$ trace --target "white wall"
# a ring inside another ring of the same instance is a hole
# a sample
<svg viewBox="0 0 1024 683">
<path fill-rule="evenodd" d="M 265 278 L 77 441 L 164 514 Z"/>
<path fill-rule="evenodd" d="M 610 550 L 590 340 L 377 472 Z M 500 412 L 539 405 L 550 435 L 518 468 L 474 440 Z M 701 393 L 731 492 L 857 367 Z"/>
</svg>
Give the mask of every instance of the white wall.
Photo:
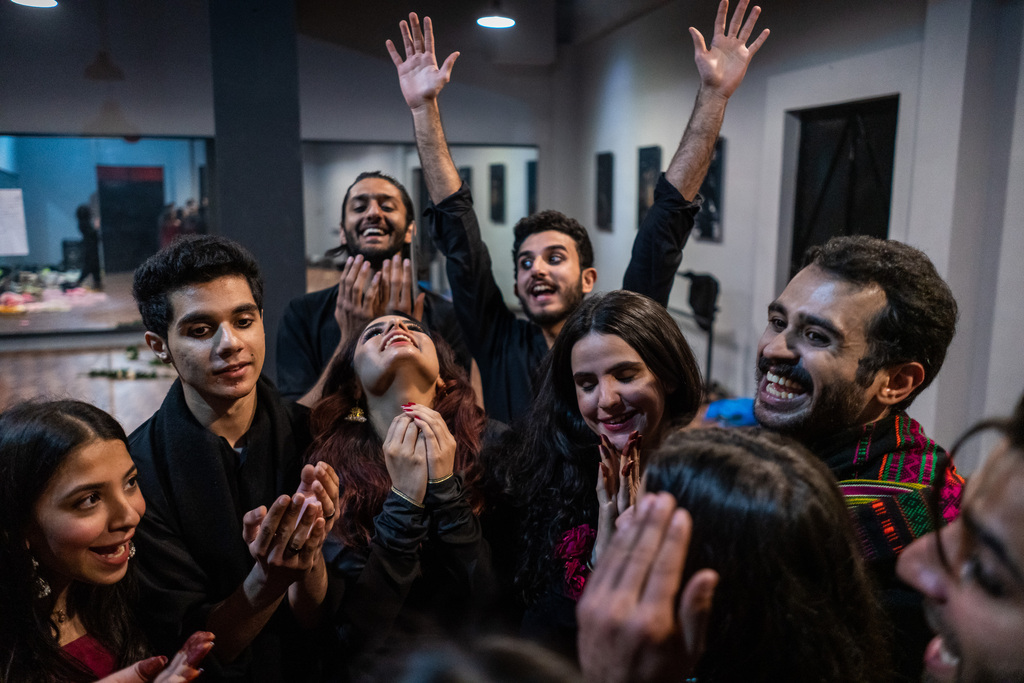
<svg viewBox="0 0 1024 683">
<path fill-rule="evenodd" d="M 969 424 L 986 413 L 1007 411 L 1024 386 L 1024 363 L 1010 361 L 1010 341 L 1024 336 L 1024 320 L 1012 301 L 1020 276 L 1009 260 L 1022 255 L 1020 189 L 1022 179 L 1019 78 L 1021 2 L 942 0 L 906 2 L 816 3 L 800 0 L 766 5 L 759 24 L 773 31 L 729 107 L 721 135 L 727 139 L 723 209 L 724 241 L 720 244 L 690 242 L 681 268 L 711 272 L 723 282 L 713 375 L 732 389 L 751 395 L 757 339 L 763 330 L 766 306 L 784 283 L 791 228 L 791 179 L 786 165 L 790 111 L 891 94 L 900 95 L 890 234 L 926 250 L 951 286 L 965 313 L 948 361 L 933 388 L 921 396 L 912 411 L 939 440 L 948 444 Z M 586 45 L 564 50 L 554 77 L 554 145 L 541 148 L 544 186 L 554 187 L 552 204 L 592 224 L 595 218 L 595 154 L 609 150 L 615 154 L 614 233 L 594 233 L 600 290 L 618 286 L 635 230 L 637 147 L 660 144 L 666 166 L 685 124 L 698 83 L 686 26 L 695 25 L 708 37 L 714 10 L 675 1 Z M 684 330 L 699 358 L 704 352 L 703 335 L 684 325 Z M 685 309 L 686 283 L 674 290 L 672 303 Z"/>
</svg>

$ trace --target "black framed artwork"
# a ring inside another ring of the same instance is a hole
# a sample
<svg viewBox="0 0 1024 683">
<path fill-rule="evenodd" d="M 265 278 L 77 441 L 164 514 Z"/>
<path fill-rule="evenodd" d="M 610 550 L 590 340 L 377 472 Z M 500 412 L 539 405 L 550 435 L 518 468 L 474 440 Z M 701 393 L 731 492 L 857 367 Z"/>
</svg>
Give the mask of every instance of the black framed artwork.
<svg viewBox="0 0 1024 683">
<path fill-rule="evenodd" d="M 723 239 L 722 218 L 722 206 L 723 172 L 725 148 L 725 142 L 724 138 L 719 137 L 716 142 L 712 159 L 706 176 L 699 190 L 699 194 L 703 199 L 702 207 L 695 217 L 692 235 L 696 240 L 721 243 Z"/>
<path fill-rule="evenodd" d="M 613 152 L 597 153 L 596 224 L 598 229 L 611 232 L 613 228 Z"/>
<path fill-rule="evenodd" d="M 505 201 L 505 172 L 506 168 L 504 164 L 491 164 L 489 167 L 490 183 L 490 218 L 493 223 L 504 224 L 506 220 Z"/>
<path fill-rule="evenodd" d="M 531 160 L 526 162 L 527 203 L 527 215 L 531 215 L 537 212 L 537 160 Z"/>
<path fill-rule="evenodd" d="M 638 160 L 638 217 L 637 228 L 642 223 L 647 212 L 654 202 L 654 192 L 661 169 L 661 155 L 662 151 L 660 146 L 639 147 Z"/>
</svg>

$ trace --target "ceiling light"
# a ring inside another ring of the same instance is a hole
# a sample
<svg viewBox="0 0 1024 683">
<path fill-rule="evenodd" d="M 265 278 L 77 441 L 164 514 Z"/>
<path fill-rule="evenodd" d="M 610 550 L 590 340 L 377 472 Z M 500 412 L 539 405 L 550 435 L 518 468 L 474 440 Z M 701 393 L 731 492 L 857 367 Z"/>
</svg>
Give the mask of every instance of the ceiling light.
<svg viewBox="0 0 1024 683">
<path fill-rule="evenodd" d="M 505 14 L 501 9 L 500 2 L 496 0 L 490 4 L 490 6 L 483 16 L 477 19 L 477 24 L 485 28 L 500 29 L 512 28 L 516 23 L 514 19 Z"/>
<path fill-rule="evenodd" d="M 57 6 L 56 0 L 11 0 L 13 3 L 25 6 L 39 8 L 51 8 Z"/>
</svg>

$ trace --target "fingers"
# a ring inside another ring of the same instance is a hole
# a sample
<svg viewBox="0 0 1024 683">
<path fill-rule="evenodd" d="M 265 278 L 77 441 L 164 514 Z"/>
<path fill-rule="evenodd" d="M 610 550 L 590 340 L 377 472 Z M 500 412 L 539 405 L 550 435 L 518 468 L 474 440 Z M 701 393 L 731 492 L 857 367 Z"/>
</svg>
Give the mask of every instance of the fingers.
<svg viewBox="0 0 1024 683">
<path fill-rule="evenodd" d="M 332 466 L 322 461 L 316 464 L 315 472 L 316 480 L 319 484 L 321 492 L 316 493 L 323 507 L 324 518 L 328 520 L 333 518 L 337 509 L 340 492 L 340 478 Z"/>
<path fill-rule="evenodd" d="M 670 517 L 657 546 L 653 548 L 654 552 L 640 602 L 654 606 L 673 601 L 678 592 L 691 536 L 692 522 L 687 510 L 675 509 Z"/>
<path fill-rule="evenodd" d="M 423 20 L 423 44 L 425 52 L 429 54 L 434 54 L 434 40 L 431 17 L 425 16 Z"/>
<path fill-rule="evenodd" d="M 753 57 L 770 35 L 769 29 L 765 28 L 758 37 L 748 48 L 748 57 Z"/>
<path fill-rule="evenodd" d="M 754 26 L 761 11 L 760 6 L 754 6 L 747 17 L 737 35 L 738 38 L 745 44 L 754 30 Z M 738 17 L 734 17 L 734 22 Z"/>
<path fill-rule="evenodd" d="M 400 23 L 400 31 L 403 39 L 405 55 L 407 60 L 416 53 L 415 51 L 409 23 L 403 19 Z M 413 16 L 411 13 L 410 18 Z"/>
<path fill-rule="evenodd" d="M 400 55 L 395 45 L 391 39 L 386 39 L 386 47 L 390 55 L 392 60 L 396 67 L 401 67 L 404 61 Z"/>
<path fill-rule="evenodd" d="M 440 70 L 444 77 L 446 84 L 449 80 L 455 63 L 461 53 L 457 51 L 449 55 L 445 60 L 440 69 Z"/>
<path fill-rule="evenodd" d="M 185 653 L 187 665 L 198 668 L 205 657 L 213 647 L 215 637 L 213 633 L 206 631 L 197 631 L 190 636 L 183 645 L 181 651 Z"/>
<path fill-rule="evenodd" d="M 307 497 L 302 494 L 296 494 L 292 502 L 292 508 L 299 508 L 296 512 L 297 521 L 289 537 L 284 551 L 285 555 L 294 555 L 301 551 L 310 537 L 311 531 L 316 521 L 323 516 L 321 503 L 314 497 Z M 284 527 L 285 531 L 291 527 Z"/>
<path fill-rule="evenodd" d="M 727 36 L 738 36 L 742 25 L 743 17 L 746 12 L 749 0 L 739 0 L 730 22 Z M 727 10 L 727 2 L 726 4 L 726 12 Z"/>
<path fill-rule="evenodd" d="M 638 592 L 645 586 L 647 576 L 661 543 L 676 507 L 676 500 L 670 494 L 657 494 L 654 498 L 646 497 L 641 501 L 640 519 L 630 527 L 630 535 L 635 542 L 631 546 L 629 556 L 622 569 L 620 584 L 629 586 Z"/>
<path fill-rule="evenodd" d="M 718 9 L 715 22 L 714 32 L 713 36 L 724 35 L 726 29 L 728 10 L 728 0 L 721 0 Z"/>
<path fill-rule="evenodd" d="M 418 53 L 424 52 L 424 39 L 418 16 L 414 13 L 410 13 L 409 18 L 409 22 L 414 50 Z"/>
<path fill-rule="evenodd" d="M 680 601 L 678 613 L 678 620 L 681 627 L 685 649 L 695 663 L 703 654 L 706 644 L 708 626 L 713 605 L 714 594 L 719 578 L 718 573 L 710 569 L 702 569 L 694 574 L 684 589 Z"/>
<path fill-rule="evenodd" d="M 267 554 L 275 542 L 280 525 L 291 502 L 291 498 L 285 494 L 277 498 L 262 520 L 259 531 L 254 541 L 250 542 L 250 552 L 255 556 L 263 556 Z"/>
<path fill-rule="evenodd" d="M 700 31 L 693 27 L 689 27 L 689 32 L 693 41 L 696 55 L 700 55 L 707 52 L 707 49 L 704 38 L 700 32 Z"/>
<path fill-rule="evenodd" d="M 425 293 L 421 292 L 417 297 L 414 305 L 412 315 L 416 320 L 421 321 L 423 320 L 425 297 Z"/>
<path fill-rule="evenodd" d="M 267 513 L 266 506 L 262 506 L 246 513 L 243 517 L 243 540 L 248 544 L 252 543 L 256 538 L 260 530 L 260 526 Z"/>
</svg>

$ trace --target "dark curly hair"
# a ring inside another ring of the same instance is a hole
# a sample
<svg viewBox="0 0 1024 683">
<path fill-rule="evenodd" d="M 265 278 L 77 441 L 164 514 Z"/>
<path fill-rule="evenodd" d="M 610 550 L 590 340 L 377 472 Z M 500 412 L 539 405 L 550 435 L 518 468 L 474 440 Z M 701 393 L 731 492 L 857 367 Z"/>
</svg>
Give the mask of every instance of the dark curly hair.
<svg viewBox="0 0 1024 683">
<path fill-rule="evenodd" d="M 126 434 L 118 422 L 104 411 L 81 401 L 64 400 L 56 401 L 32 401 L 13 406 L 0 416 L 0 615 L 0 681 L 93 681 L 96 677 L 62 652 L 51 617 L 57 595 L 36 598 L 35 573 L 26 540 L 36 503 L 50 481 L 74 451 L 96 440 L 118 440 L 127 445 Z M 67 611 L 80 617 L 87 632 L 117 657 L 119 669 L 146 657 L 143 639 L 130 609 L 135 603 L 134 563 L 130 563 L 126 577 L 112 585 L 93 585 L 74 581 L 67 592 Z"/>
<path fill-rule="evenodd" d="M 594 258 L 592 245 L 586 229 L 576 220 L 557 211 L 547 210 L 529 215 L 519 220 L 514 228 L 514 239 L 512 251 L 512 256 L 516 273 L 518 269 L 518 255 L 523 242 L 531 235 L 546 231 L 555 231 L 563 233 L 572 238 L 576 246 L 581 269 L 593 267 Z"/>
<path fill-rule="evenodd" d="M 590 333 L 614 335 L 626 341 L 665 387 L 675 387 L 671 393 L 666 392 L 663 426 L 686 425 L 698 410 L 703 392 L 703 383 L 697 362 L 683 335 L 664 307 L 645 296 L 622 289 L 590 297 L 570 315 L 554 344 L 542 370 L 539 393 L 524 421 L 518 427 L 516 440 L 505 439 L 506 451 L 490 468 L 516 504 L 523 522 L 516 583 L 528 602 L 532 602 L 558 569 L 552 552 L 566 530 L 581 524 L 597 525 L 596 481 L 598 461 L 597 438 L 584 421 L 578 406 L 571 359 L 574 344 Z"/>
<path fill-rule="evenodd" d="M 385 464 L 382 441 L 370 421 L 354 422 L 345 419 L 353 407 L 361 404 L 357 399 L 357 378 L 353 362 L 361 331 L 343 342 L 343 347 L 331 365 L 323 389 L 322 397 L 312 410 L 311 423 L 314 439 L 307 460 L 313 464 L 324 460 L 337 471 L 340 479 L 340 520 L 331 531 L 348 546 L 367 546 L 374 532 L 373 519 L 381 511 L 392 484 Z M 455 472 L 462 472 L 471 505 L 478 513 L 483 504 L 476 485 L 480 476 L 478 460 L 487 419 L 476 403 L 475 395 L 464 368 L 458 364 L 449 345 L 438 336 L 428 331 L 437 351 L 440 377 L 445 381 L 446 391 L 436 397 L 432 408 L 442 416 L 456 441 Z"/>
<path fill-rule="evenodd" d="M 224 237 L 209 235 L 188 235 L 179 237 L 171 244 L 150 257 L 135 270 L 133 285 L 133 295 L 138 306 L 146 329 L 166 339 L 170 322 L 173 318 L 169 298 L 171 292 L 190 285 L 209 282 L 224 276 L 238 276 L 246 279 L 257 307 L 263 311 L 263 282 L 259 267 L 253 255 L 238 243 Z"/>
<path fill-rule="evenodd" d="M 764 429 L 714 429 L 680 431 L 669 436 L 652 456 L 645 473 L 646 492 L 670 492 L 693 519 L 692 536 L 684 573 L 684 581 L 701 568 L 712 568 L 721 576 L 715 592 L 708 629 L 707 648 L 694 673 L 700 681 L 830 681 L 854 683 L 884 680 L 888 665 L 884 618 L 866 570 L 844 500 L 828 468 L 795 441 Z"/>
<path fill-rule="evenodd" d="M 860 286 L 878 285 L 886 294 L 886 304 L 870 324 L 867 333 L 869 347 L 866 355 L 860 360 L 856 380 L 862 385 L 867 385 L 878 371 L 901 363 L 915 361 L 924 365 L 925 380 L 902 402 L 894 406 L 893 410 L 905 410 L 919 393 L 929 386 L 939 371 L 956 330 L 958 307 L 950 289 L 925 253 L 904 243 L 859 235 L 833 238 L 823 245 L 810 248 L 805 256 L 805 264 L 815 266 L 836 277 Z"/>
</svg>

